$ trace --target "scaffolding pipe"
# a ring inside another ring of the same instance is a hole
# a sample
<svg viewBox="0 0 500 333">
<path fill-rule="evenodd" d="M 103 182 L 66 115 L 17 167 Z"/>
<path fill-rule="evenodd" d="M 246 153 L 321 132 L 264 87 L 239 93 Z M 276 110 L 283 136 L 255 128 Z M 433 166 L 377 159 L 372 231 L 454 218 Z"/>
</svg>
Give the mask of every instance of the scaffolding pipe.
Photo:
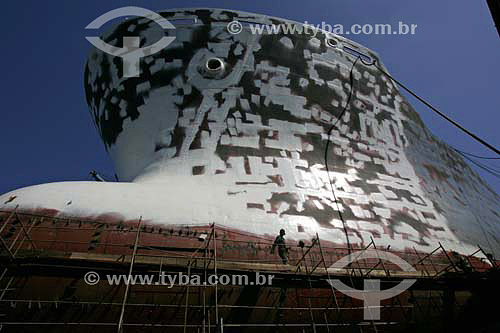
<svg viewBox="0 0 500 333">
<path fill-rule="evenodd" d="M 26 230 L 22 221 L 18 214 L 16 212 L 16 215 L 18 219 L 21 226 L 22 230 L 24 233 L 27 239 L 31 242 L 33 250 L 34 249 L 36 249 L 36 246 Z"/>
<path fill-rule="evenodd" d="M 130 282 L 130 279 L 132 272 L 138 245 L 140 233 L 140 228 L 142 220 L 142 215 L 139 219 L 136 237 L 132 256 L 128 275 L 128 281 Z M 124 313 L 128 295 L 130 285 L 131 284 L 127 282 L 125 292 L 122 304 L 121 312 L 118 324 L 118 333 L 121 333 L 123 329 L 123 325 Z"/>
<path fill-rule="evenodd" d="M 10 212 L 10 214 L 4 223 L 0 228 L 0 234 L 2 233 L 4 229 L 7 225 L 12 217 L 16 212 L 17 209 L 19 205 L 15 205 L 17 206 Z"/>
</svg>

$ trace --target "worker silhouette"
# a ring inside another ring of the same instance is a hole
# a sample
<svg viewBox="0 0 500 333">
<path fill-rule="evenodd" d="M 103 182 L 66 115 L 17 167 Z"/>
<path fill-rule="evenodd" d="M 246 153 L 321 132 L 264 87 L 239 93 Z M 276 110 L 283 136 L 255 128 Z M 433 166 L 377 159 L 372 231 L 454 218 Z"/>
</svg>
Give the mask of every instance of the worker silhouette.
<svg viewBox="0 0 500 333">
<path fill-rule="evenodd" d="M 282 260 L 284 265 L 288 263 L 288 248 L 286 247 L 285 238 L 284 240 L 285 230 L 281 229 L 279 234 L 276 238 L 272 246 L 271 250 L 271 254 L 274 254 L 276 245 L 278 248 L 278 254 Z"/>
</svg>

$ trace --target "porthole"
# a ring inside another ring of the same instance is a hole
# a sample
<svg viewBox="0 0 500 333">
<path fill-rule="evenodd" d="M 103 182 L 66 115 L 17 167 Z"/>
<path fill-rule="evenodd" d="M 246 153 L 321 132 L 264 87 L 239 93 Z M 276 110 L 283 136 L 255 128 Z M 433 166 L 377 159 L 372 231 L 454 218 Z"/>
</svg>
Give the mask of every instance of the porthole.
<svg viewBox="0 0 500 333">
<path fill-rule="evenodd" d="M 221 59 L 217 58 L 210 58 L 206 61 L 206 65 L 205 66 L 208 73 L 217 74 L 223 71 L 224 69 L 224 63 Z"/>
<path fill-rule="evenodd" d="M 336 39 L 329 37 L 330 38 L 326 38 L 326 45 L 329 47 L 336 48 L 338 45 L 338 43 Z"/>
</svg>

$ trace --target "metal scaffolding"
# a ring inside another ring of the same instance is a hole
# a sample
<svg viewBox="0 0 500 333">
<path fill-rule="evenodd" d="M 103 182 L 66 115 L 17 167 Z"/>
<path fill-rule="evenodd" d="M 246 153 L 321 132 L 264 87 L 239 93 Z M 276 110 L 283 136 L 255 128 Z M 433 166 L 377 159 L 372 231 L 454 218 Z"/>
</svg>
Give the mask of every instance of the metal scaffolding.
<svg viewBox="0 0 500 333">
<path fill-rule="evenodd" d="M 0 276 L 0 325 L 7 327 L 85 327 L 96 329 L 105 328 L 123 332 L 142 327 L 153 329 L 169 328 L 181 332 L 215 332 L 281 328 L 294 331 L 324 332 L 350 330 L 377 332 L 380 327 L 406 327 L 418 321 L 434 321 L 437 313 L 443 313 L 450 318 L 454 312 L 462 311 L 464 302 L 458 292 L 469 293 L 470 281 L 487 281 L 490 273 L 498 270 L 498 262 L 480 247 L 468 256 L 449 251 L 440 243 L 431 253 L 396 252 L 417 270 L 411 277 L 418 279 L 417 286 L 379 306 L 384 320 L 363 321 L 364 305 L 337 291 L 328 282 L 332 277 L 345 280 L 352 286 L 359 286 L 363 279 L 375 277 L 389 284 L 398 282 L 406 276 L 379 257 L 374 260 L 358 260 L 343 271 L 331 270 L 329 266 L 348 253 L 347 248 L 324 247 L 318 234 L 307 244 L 303 243 L 292 249 L 289 265 L 280 264 L 278 260 L 262 258 L 259 254 L 268 253 L 272 243 L 269 239 L 247 239 L 213 224 L 202 227 L 183 227 L 167 230 L 146 223 L 140 218 L 134 222 L 108 224 L 101 222 L 18 213 L 17 208 L 5 214 L 0 226 L 1 262 L 5 267 Z M 92 288 L 82 282 L 83 273 L 90 270 L 104 274 L 121 274 L 130 281 L 136 274 L 154 273 L 157 277 L 187 271 L 188 283 L 167 288 L 153 284 L 143 285 L 107 285 L 104 280 Z M 275 284 L 260 286 L 220 285 L 207 283 L 210 275 L 218 278 L 225 274 L 240 274 L 249 278 L 255 272 L 275 276 Z M 53 285 L 55 298 L 50 299 L 43 287 L 47 280 L 60 281 L 60 290 Z M 379 253 L 373 237 L 368 245 L 357 250 L 372 249 Z M 202 277 L 201 284 L 190 283 L 193 276 Z"/>
</svg>

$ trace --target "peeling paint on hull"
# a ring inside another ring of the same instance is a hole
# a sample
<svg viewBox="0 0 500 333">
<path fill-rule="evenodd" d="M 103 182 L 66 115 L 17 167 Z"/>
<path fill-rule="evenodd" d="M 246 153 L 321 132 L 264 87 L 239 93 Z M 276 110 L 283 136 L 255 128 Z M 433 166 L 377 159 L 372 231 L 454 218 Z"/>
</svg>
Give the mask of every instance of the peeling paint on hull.
<svg viewBox="0 0 500 333">
<path fill-rule="evenodd" d="M 376 53 L 337 35 L 337 48 L 326 45 L 327 34 L 320 32 L 314 37 L 307 34 L 251 34 L 248 26 L 238 35 L 227 33 L 226 24 L 235 19 L 263 24 L 298 23 L 256 14 L 217 9 L 187 9 L 159 12 L 169 20 L 195 18 L 197 23 L 177 26 L 175 30 L 163 30 L 155 23 L 141 18 L 124 21 L 103 37 L 106 42 L 119 45 L 123 36 L 138 35 L 146 46 L 163 36 L 175 36 L 176 40 L 165 49 L 141 60 L 141 77 L 123 79 L 121 60 L 96 50 L 92 51 L 85 69 L 85 91 L 91 114 L 121 180 L 131 183 L 105 183 L 73 182 L 46 184 L 17 190 L 0 197 L 0 210 L 12 210 L 17 204 L 21 210 L 40 209 L 56 210 L 61 216 L 94 217 L 111 214 L 122 220 L 143 218 L 162 228 L 171 225 L 207 225 L 211 223 L 260 236 L 277 234 L 282 227 L 290 240 L 311 239 L 317 232 L 324 241 L 346 245 L 346 231 L 352 245 L 361 247 L 374 238 L 377 245 L 403 250 L 413 248 L 424 252 L 434 250 L 439 242 L 448 249 L 469 255 L 478 245 L 500 257 L 500 222 L 499 197 L 450 147 L 432 135 L 393 83 L 374 68 L 358 61 L 342 47 L 348 47 L 380 61 Z M 226 72 L 219 78 L 206 77 L 202 69 L 208 59 L 214 57 L 225 62 Z M 339 118 L 352 90 L 352 97 L 344 117 Z M 329 139 L 328 161 L 329 175 L 326 170 L 325 150 Z M 329 138 L 327 131 L 336 124 Z M 352 68 L 352 88 L 349 76 Z M 339 219 L 339 209 L 345 221 Z M 333 181 L 333 192 L 328 177 Z"/>
</svg>

